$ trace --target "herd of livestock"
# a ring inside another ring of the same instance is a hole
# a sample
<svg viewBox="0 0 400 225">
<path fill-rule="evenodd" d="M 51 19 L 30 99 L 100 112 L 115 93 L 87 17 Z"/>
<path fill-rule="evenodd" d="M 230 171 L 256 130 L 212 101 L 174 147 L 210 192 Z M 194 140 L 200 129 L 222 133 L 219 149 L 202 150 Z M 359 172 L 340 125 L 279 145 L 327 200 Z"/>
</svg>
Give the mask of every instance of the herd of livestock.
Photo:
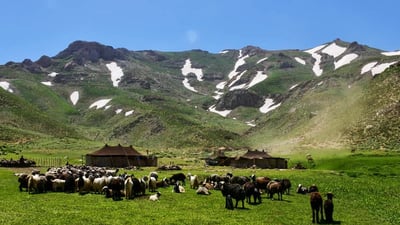
<svg viewBox="0 0 400 225">
<path fill-rule="evenodd" d="M 126 173 L 118 174 L 118 169 L 108 169 L 101 167 L 65 165 L 67 166 L 55 168 L 49 168 L 44 174 L 39 171 L 32 171 L 30 174 L 24 173 L 15 174 L 18 178 L 20 192 L 26 190 L 29 194 L 34 193 L 43 193 L 48 191 L 73 193 L 77 192 L 82 195 L 89 193 L 95 193 L 102 194 L 114 200 L 131 199 L 141 196 L 145 196 L 146 190 L 154 194 L 148 198 L 153 201 L 157 201 L 161 195 L 157 190 L 164 187 L 172 186 L 174 192 L 185 192 L 186 181 L 190 182 L 190 188 L 195 189 L 197 194 L 209 195 L 211 190 L 220 190 L 226 201 L 226 208 L 230 209 L 237 208 L 240 201 L 243 209 L 245 201 L 250 204 L 257 204 L 261 203 L 261 193 L 266 193 L 269 198 L 273 199 L 275 194 L 278 200 L 282 200 L 282 194 L 289 194 L 292 185 L 289 179 L 271 179 L 267 177 L 257 177 L 253 175 L 249 177 L 243 176 L 234 176 L 230 172 L 224 175 L 212 174 L 206 177 L 201 178 L 196 175 L 180 173 L 176 173 L 168 177 L 160 179 L 157 172 L 151 172 L 149 175 L 138 178 L 132 175 Z M 322 197 L 318 190 L 317 186 L 313 185 L 309 188 L 298 185 L 296 192 L 302 194 L 310 193 L 310 203 L 312 210 L 313 222 L 320 222 L 319 214 L 323 218 L 323 209 L 325 209 L 326 222 L 332 222 L 333 205 L 331 192 L 328 195 L 328 199 L 324 202 Z M 237 202 L 233 207 L 232 199 Z"/>
</svg>

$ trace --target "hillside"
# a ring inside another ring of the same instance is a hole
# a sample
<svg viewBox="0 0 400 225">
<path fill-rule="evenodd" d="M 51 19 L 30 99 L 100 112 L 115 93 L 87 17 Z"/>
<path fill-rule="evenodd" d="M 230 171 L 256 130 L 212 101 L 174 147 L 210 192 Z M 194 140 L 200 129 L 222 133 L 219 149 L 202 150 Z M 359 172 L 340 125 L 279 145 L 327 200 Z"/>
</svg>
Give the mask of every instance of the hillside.
<svg viewBox="0 0 400 225">
<path fill-rule="evenodd" d="M 395 83 L 399 66 L 381 72 L 400 61 L 400 52 L 385 52 L 355 42 L 349 43 L 338 39 L 308 50 L 289 50 L 269 51 L 253 46 L 247 46 L 239 50 L 229 49 L 216 54 L 200 50 L 194 50 L 181 52 L 133 51 L 121 48 L 117 49 L 95 42 L 75 41 L 54 57 L 43 56 L 36 61 L 27 59 L 22 62 L 10 62 L 0 67 L 0 93 L 2 108 L 0 141 L 4 143 L 17 143 L 24 139 L 40 143 L 42 137 L 69 138 L 97 143 L 111 142 L 134 145 L 145 148 L 189 148 L 200 149 L 224 146 L 235 148 L 265 148 L 271 151 L 287 152 L 310 148 L 351 148 L 370 149 L 382 148 L 393 149 L 399 147 L 389 136 L 396 131 L 398 107 L 394 103 L 399 95 L 395 86 L 388 88 L 386 84 Z M 375 102 L 379 102 L 372 111 L 367 109 Z M 365 135 L 365 126 L 373 128 L 368 128 L 369 135 Z M 381 112 L 379 119 L 375 116 L 377 112 Z M 386 136 L 381 132 L 390 132 Z"/>
</svg>

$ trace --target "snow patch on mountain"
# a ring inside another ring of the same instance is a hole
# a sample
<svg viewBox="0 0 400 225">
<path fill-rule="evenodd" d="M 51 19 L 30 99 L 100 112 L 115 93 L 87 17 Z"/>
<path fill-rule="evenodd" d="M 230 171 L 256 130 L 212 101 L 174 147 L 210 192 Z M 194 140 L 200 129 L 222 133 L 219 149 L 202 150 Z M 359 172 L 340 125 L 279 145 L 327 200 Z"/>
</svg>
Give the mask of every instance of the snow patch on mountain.
<svg viewBox="0 0 400 225">
<path fill-rule="evenodd" d="M 118 109 L 114 111 L 116 112 L 114 113 L 118 114 L 122 112 L 124 110 L 120 109 Z"/>
<path fill-rule="evenodd" d="M 268 112 L 273 110 L 280 106 L 281 103 L 275 104 L 273 99 L 269 98 L 267 98 L 266 100 L 265 98 L 265 102 L 264 105 L 259 108 L 259 110 L 260 112 L 266 114 L 264 113 L 268 113 Z"/>
<path fill-rule="evenodd" d="M 351 54 L 348 54 L 342 57 L 342 58 L 335 62 L 334 63 L 335 70 L 343 66 L 348 64 L 352 61 L 358 57 L 358 55 L 354 53 L 349 53 Z"/>
<path fill-rule="evenodd" d="M 53 77 L 53 78 L 57 76 L 59 74 L 56 72 L 52 72 L 48 74 L 48 76 Z"/>
<path fill-rule="evenodd" d="M 49 86 L 53 86 L 53 84 L 49 81 L 43 81 L 45 82 L 40 82 L 44 85 Z"/>
<path fill-rule="evenodd" d="M 198 81 L 203 81 L 203 73 L 202 69 L 192 67 L 192 64 L 190 59 L 186 59 L 185 62 L 184 66 L 181 68 L 181 72 L 183 76 L 185 76 L 184 80 L 182 82 L 185 88 L 186 88 L 189 90 L 197 93 L 198 92 L 195 88 L 190 85 L 189 80 L 186 76 L 192 73 L 195 74 Z"/>
<path fill-rule="evenodd" d="M 374 66 L 371 70 L 372 76 L 374 76 L 383 72 L 384 71 L 392 65 L 398 62 L 399 61 L 396 61 L 388 63 L 384 63 Z"/>
<path fill-rule="evenodd" d="M 230 88 L 229 90 L 243 89 L 246 85 L 247 84 L 236 85 L 238 86 L 233 86 L 236 82 L 240 80 L 240 78 L 248 71 L 246 70 L 244 71 L 238 75 L 235 76 L 232 82 L 228 85 Z"/>
<path fill-rule="evenodd" d="M 76 105 L 79 99 L 79 92 L 77 91 L 75 91 L 71 93 L 70 98 L 71 101 L 73 105 Z"/>
<path fill-rule="evenodd" d="M 93 103 L 89 106 L 89 109 L 95 107 L 97 108 L 95 109 L 100 109 L 106 106 L 112 99 L 101 99 Z"/>
<path fill-rule="evenodd" d="M 303 65 L 307 65 L 306 64 L 305 60 L 302 59 L 298 57 L 293 58 L 299 63 Z"/>
<path fill-rule="evenodd" d="M 125 112 L 125 116 L 128 116 L 133 114 L 134 110 L 130 110 L 130 111 Z"/>
<path fill-rule="evenodd" d="M 222 50 L 224 51 L 220 51 L 219 54 L 225 54 L 229 52 L 228 50 Z"/>
<path fill-rule="evenodd" d="M 114 87 L 118 87 L 119 83 L 124 75 L 122 68 L 118 66 L 116 62 L 113 62 L 106 64 L 106 66 L 111 73 L 111 78 Z"/>
<path fill-rule="evenodd" d="M 195 88 L 190 85 L 189 80 L 188 78 L 183 78 L 185 79 L 181 82 L 183 83 L 184 87 L 193 92 L 197 92 L 196 93 L 198 92 Z"/>
<path fill-rule="evenodd" d="M 195 74 L 197 78 L 198 81 L 203 81 L 203 73 L 202 69 L 197 68 L 193 68 L 192 65 L 192 64 L 190 59 L 186 59 L 185 63 L 181 70 L 182 71 L 182 75 L 186 76 L 191 73 Z"/>
<path fill-rule="evenodd" d="M 363 74 L 370 71 L 374 66 L 375 68 L 375 65 L 379 62 L 375 61 L 373 62 L 371 62 L 363 66 L 361 70 L 361 74 Z"/>
<path fill-rule="evenodd" d="M 15 92 L 10 88 L 10 83 L 6 81 L 0 81 L 0 87 L 9 92 L 11 93 Z"/>
<path fill-rule="evenodd" d="M 387 56 L 400 56 L 400 50 L 398 51 L 387 52 L 383 52 L 380 54 Z"/>
<path fill-rule="evenodd" d="M 235 64 L 234 69 L 228 74 L 228 78 L 231 79 L 236 76 L 237 76 L 239 72 L 237 72 L 237 69 L 241 66 L 245 64 L 245 59 L 249 57 L 249 55 L 242 56 L 242 50 L 240 50 L 239 53 L 238 59 Z"/>
<path fill-rule="evenodd" d="M 315 47 L 311 49 L 304 51 L 307 53 L 311 54 L 311 55 L 315 60 L 314 64 L 312 69 L 315 75 L 318 76 L 322 75 L 323 71 L 320 67 L 321 60 L 322 56 L 320 54 L 316 53 L 318 51 L 325 47 L 327 45 L 322 45 Z"/>
<path fill-rule="evenodd" d="M 258 60 L 256 64 L 258 64 L 268 59 L 268 57 L 265 57 L 263 58 L 259 60 Z"/>
<path fill-rule="evenodd" d="M 322 50 L 322 54 L 323 53 L 333 56 L 335 58 L 339 56 L 345 52 L 347 48 L 345 47 L 338 46 L 336 43 L 331 43 L 331 44 Z"/>
<path fill-rule="evenodd" d="M 254 120 L 250 120 L 252 121 L 248 121 L 244 122 L 247 123 L 245 124 L 251 127 L 255 127 L 256 125 Z"/>
<path fill-rule="evenodd" d="M 216 110 L 216 109 L 215 105 L 211 105 L 213 106 L 210 106 L 208 110 L 211 112 L 216 113 L 224 117 L 225 117 L 233 110 L 226 110 L 220 111 Z"/>
<path fill-rule="evenodd" d="M 267 74 L 266 74 L 262 71 L 257 71 L 257 74 L 256 75 L 252 80 L 247 86 L 247 88 L 250 88 L 259 83 L 265 80 L 268 76 Z"/>
</svg>

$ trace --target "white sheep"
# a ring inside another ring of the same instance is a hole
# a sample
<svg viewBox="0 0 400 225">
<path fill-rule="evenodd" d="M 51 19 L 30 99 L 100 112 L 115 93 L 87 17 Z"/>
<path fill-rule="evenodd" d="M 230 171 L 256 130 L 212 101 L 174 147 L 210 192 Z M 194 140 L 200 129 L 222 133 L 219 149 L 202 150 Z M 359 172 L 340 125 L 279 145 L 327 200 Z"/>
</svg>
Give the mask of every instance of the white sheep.
<svg viewBox="0 0 400 225">
<path fill-rule="evenodd" d="M 63 192 L 65 189 L 65 180 L 61 179 L 55 179 L 51 181 L 52 183 L 52 188 L 54 192 L 61 191 Z"/>
<path fill-rule="evenodd" d="M 162 193 L 158 192 L 157 193 L 150 196 L 149 199 L 151 201 L 159 201 L 159 196 L 160 198 L 161 194 Z"/>
</svg>

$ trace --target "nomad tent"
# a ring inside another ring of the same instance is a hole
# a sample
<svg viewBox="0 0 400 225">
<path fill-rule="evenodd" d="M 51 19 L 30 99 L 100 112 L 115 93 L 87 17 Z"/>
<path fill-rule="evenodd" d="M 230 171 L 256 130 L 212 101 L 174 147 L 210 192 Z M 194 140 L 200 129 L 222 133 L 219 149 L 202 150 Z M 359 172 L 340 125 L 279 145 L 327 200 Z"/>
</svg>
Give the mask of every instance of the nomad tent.
<svg viewBox="0 0 400 225">
<path fill-rule="evenodd" d="M 100 149 L 94 152 L 90 153 L 86 155 L 86 165 L 95 166 L 120 168 L 137 166 L 141 167 L 152 166 L 157 166 L 157 158 L 154 156 L 145 156 L 141 154 L 137 151 L 131 145 L 127 147 L 119 145 L 115 146 L 109 146 L 107 144 Z"/>
</svg>

